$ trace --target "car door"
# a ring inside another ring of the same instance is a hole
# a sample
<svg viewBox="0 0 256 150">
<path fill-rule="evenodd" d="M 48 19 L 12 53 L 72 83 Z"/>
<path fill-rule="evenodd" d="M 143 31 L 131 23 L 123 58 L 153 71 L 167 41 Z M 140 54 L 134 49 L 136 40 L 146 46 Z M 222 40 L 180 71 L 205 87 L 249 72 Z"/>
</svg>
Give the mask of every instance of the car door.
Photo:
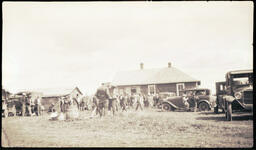
<svg viewBox="0 0 256 150">
<path fill-rule="evenodd" d="M 181 108 L 185 108 L 185 104 L 183 102 L 182 96 L 178 96 L 174 97 L 168 98 L 168 101 L 175 105 L 176 107 Z"/>
</svg>

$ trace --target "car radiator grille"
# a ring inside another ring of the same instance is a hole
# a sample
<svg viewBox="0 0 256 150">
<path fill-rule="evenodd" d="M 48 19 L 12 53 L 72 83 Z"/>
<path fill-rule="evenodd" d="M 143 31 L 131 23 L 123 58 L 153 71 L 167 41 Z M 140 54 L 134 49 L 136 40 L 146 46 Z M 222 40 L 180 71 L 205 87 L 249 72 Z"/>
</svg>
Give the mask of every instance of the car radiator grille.
<svg viewBox="0 0 256 150">
<path fill-rule="evenodd" d="M 253 104 L 253 92 L 251 91 L 244 91 L 244 103 L 247 104 Z"/>
</svg>

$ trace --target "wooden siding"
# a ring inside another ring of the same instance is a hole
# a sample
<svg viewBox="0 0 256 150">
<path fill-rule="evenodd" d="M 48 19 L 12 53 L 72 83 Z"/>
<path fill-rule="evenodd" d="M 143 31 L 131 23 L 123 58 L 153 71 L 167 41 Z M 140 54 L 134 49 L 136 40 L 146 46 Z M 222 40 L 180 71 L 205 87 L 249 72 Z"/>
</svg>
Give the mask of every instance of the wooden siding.
<svg viewBox="0 0 256 150">
<path fill-rule="evenodd" d="M 162 92 L 175 92 L 176 94 L 176 83 L 172 83 L 168 84 L 160 84 L 156 85 L 157 93 Z"/>
<path fill-rule="evenodd" d="M 185 83 L 185 88 L 187 89 L 196 88 L 196 82 L 187 82 L 189 83 Z"/>
<path fill-rule="evenodd" d="M 177 83 L 171 83 L 167 84 L 156 84 L 156 93 L 163 92 L 172 92 L 176 93 L 177 91 L 176 84 L 179 84 Z M 146 95 L 148 94 L 148 85 L 140 85 L 138 86 L 118 86 L 117 89 L 117 93 L 121 94 L 120 93 L 120 89 L 121 89 L 125 92 L 127 88 L 132 89 L 130 88 L 139 87 L 141 92 L 142 93 Z M 186 82 L 188 83 L 184 83 L 185 87 L 185 89 L 196 88 L 196 82 Z"/>
</svg>

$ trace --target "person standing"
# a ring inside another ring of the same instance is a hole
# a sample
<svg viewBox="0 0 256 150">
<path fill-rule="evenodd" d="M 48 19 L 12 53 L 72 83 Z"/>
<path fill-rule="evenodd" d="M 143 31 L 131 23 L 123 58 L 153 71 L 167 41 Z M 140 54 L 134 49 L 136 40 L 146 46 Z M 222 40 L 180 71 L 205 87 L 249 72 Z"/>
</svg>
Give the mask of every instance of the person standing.
<svg viewBox="0 0 256 150">
<path fill-rule="evenodd" d="M 105 87 L 102 84 L 102 86 L 98 88 L 95 94 L 95 97 L 97 104 L 96 103 L 97 109 L 99 111 L 95 111 L 100 113 L 100 118 L 103 114 L 104 117 L 106 115 L 109 108 L 109 99 L 111 98 L 109 94 L 109 90 Z"/>
<path fill-rule="evenodd" d="M 26 113 L 26 95 L 23 94 L 22 99 L 21 97 L 22 107 L 22 116 L 24 117 Z"/>
<path fill-rule="evenodd" d="M 146 95 L 144 94 L 143 93 L 144 103 L 144 107 L 148 107 L 148 99 Z"/>
<path fill-rule="evenodd" d="M 62 97 L 59 98 L 60 108 L 60 112 L 62 112 L 63 114 L 64 110 L 64 98 Z"/>
<path fill-rule="evenodd" d="M 199 100 L 198 92 L 194 92 L 193 97 L 194 108 L 194 112 L 197 112 L 197 104 Z"/>
<path fill-rule="evenodd" d="M 136 94 L 135 97 L 137 106 L 136 107 L 136 112 L 140 106 L 141 111 L 142 109 L 143 111 L 143 103 L 144 99 L 142 95 L 140 94 Z"/>
<path fill-rule="evenodd" d="M 125 101 L 127 97 L 125 95 L 125 98 L 122 94 L 120 97 L 120 103 L 122 111 L 123 112 L 124 111 L 128 111 L 126 109 L 126 105 Z"/>
<path fill-rule="evenodd" d="M 33 114 L 32 109 L 32 97 L 29 96 L 28 98 L 27 109 L 28 107 L 29 116 L 32 116 L 32 112 Z"/>
<path fill-rule="evenodd" d="M 184 104 L 187 111 L 189 110 L 189 106 L 187 94 L 186 96 L 185 92 L 182 96 L 183 104 Z"/>
<path fill-rule="evenodd" d="M 35 100 L 35 106 L 34 110 L 37 116 L 41 115 L 40 114 L 40 102 L 39 95 Z"/>
<path fill-rule="evenodd" d="M 156 107 L 158 106 L 159 100 L 159 96 L 160 95 L 156 94 L 153 96 L 154 104 L 153 106 Z"/>
<path fill-rule="evenodd" d="M 153 96 L 152 94 L 149 94 L 148 99 L 149 103 L 149 107 L 151 107 L 152 108 L 154 103 Z"/>
<path fill-rule="evenodd" d="M 5 118 L 7 118 L 9 113 L 8 110 L 7 103 L 7 99 L 6 99 L 2 101 L 2 110 L 4 110 L 4 114 Z"/>
</svg>

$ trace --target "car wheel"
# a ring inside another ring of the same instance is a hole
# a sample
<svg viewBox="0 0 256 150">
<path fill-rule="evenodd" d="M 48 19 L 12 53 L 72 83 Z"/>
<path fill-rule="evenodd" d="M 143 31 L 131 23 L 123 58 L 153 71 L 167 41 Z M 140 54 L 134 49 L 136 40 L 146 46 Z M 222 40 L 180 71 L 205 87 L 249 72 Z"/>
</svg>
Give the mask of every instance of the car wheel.
<svg viewBox="0 0 256 150">
<path fill-rule="evenodd" d="M 232 121 L 232 104 L 230 103 L 228 103 L 227 108 L 227 118 L 226 116 L 227 121 Z"/>
<path fill-rule="evenodd" d="M 170 111 L 171 110 L 171 106 L 168 104 L 162 104 L 162 106 L 163 110 L 168 111 Z"/>
<path fill-rule="evenodd" d="M 205 102 L 201 102 L 199 105 L 199 111 L 208 111 L 209 109 L 209 105 L 206 103 Z"/>
</svg>

